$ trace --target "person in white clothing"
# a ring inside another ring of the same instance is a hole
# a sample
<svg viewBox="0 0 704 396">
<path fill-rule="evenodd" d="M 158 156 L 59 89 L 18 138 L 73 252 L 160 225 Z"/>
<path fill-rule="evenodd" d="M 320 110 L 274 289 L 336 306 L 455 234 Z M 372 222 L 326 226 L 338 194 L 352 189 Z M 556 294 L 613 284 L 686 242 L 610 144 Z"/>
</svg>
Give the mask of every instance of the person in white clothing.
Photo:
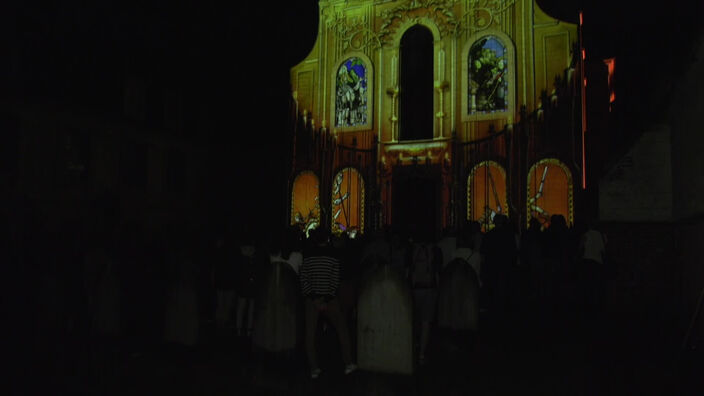
<svg viewBox="0 0 704 396">
<path fill-rule="evenodd" d="M 606 249 L 606 238 L 600 231 L 596 229 L 596 222 L 590 221 L 585 232 L 581 236 L 579 244 L 579 260 L 578 264 L 579 292 L 579 300 L 585 310 L 592 313 L 598 312 L 603 299 Z"/>
<path fill-rule="evenodd" d="M 468 231 L 463 231 L 457 241 L 457 245 L 452 254 L 451 261 L 457 258 L 463 259 L 465 261 L 473 268 L 480 280 L 479 284 L 481 288 L 481 279 L 480 275 L 481 267 L 481 256 L 479 251 L 473 248 L 473 241 L 472 234 Z"/>
<path fill-rule="evenodd" d="M 279 262 L 284 262 L 290 265 L 297 275 L 298 273 L 303 261 L 302 250 L 299 241 L 299 237 L 296 232 L 296 230 L 288 229 L 281 237 L 276 244 L 271 247 L 270 256 L 270 263 Z"/>
<path fill-rule="evenodd" d="M 443 259 L 442 268 L 445 268 L 452 259 L 455 258 L 455 250 L 457 246 L 457 238 L 454 234 L 451 229 L 445 229 L 443 233 L 443 237 L 437 242 L 437 246 L 439 247 L 443 254 Z"/>
</svg>

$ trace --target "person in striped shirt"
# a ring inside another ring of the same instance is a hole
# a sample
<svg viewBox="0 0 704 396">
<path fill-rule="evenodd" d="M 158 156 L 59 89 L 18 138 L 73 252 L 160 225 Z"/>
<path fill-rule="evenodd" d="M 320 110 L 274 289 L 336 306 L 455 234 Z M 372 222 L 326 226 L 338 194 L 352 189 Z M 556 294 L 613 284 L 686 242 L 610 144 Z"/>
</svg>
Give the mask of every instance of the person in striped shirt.
<svg viewBox="0 0 704 396">
<path fill-rule="evenodd" d="M 318 319 L 321 314 L 325 314 L 337 331 L 341 348 L 343 360 L 345 364 L 345 375 L 353 372 L 357 367 L 352 361 L 349 332 L 345 318 L 342 312 L 337 294 L 340 283 L 340 271 L 341 263 L 335 251 L 328 243 L 326 232 L 320 229 L 316 229 L 311 232 L 312 245 L 304 251 L 303 263 L 299 273 L 302 291 L 305 301 L 305 321 L 306 332 L 305 345 L 311 371 L 311 378 L 316 379 L 321 373 L 317 360 L 317 352 L 315 348 L 315 338 Z"/>
</svg>

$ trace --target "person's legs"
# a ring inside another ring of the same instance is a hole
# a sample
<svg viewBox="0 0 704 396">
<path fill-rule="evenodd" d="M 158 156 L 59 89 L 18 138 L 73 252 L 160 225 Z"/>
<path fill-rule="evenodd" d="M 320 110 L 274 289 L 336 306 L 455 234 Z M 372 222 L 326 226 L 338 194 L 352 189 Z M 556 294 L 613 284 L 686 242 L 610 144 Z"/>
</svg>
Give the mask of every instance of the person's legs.
<svg viewBox="0 0 704 396">
<path fill-rule="evenodd" d="M 430 322 L 423 320 L 421 323 L 421 334 L 420 343 L 419 360 L 424 363 L 425 358 L 425 354 L 427 347 L 428 342 L 430 333 Z"/>
<path fill-rule="evenodd" d="M 416 313 L 420 327 L 419 352 L 418 356 L 421 363 L 425 360 L 425 355 L 429 341 L 430 335 L 431 324 L 434 318 L 436 299 L 435 289 L 416 289 L 413 291 L 414 297 L 414 301 L 416 309 Z"/>
<path fill-rule="evenodd" d="M 588 260 L 581 259 L 579 262 L 579 268 L 578 266 L 579 274 L 579 309 L 583 311 L 588 311 L 590 307 L 590 297 L 592 284 L 591 286 L 590 281 L 589 264 Z"/>
<path fill-rule="evenodd" d="M 232 302 L 233 296 L 231 291 L 223 290 L 217 290 L 216 322 L 217 328 L 222 329 L 225 327 L 230 316 L 229 314 L 232 307 Z"/>
<path fill-rule="evenodd" d="M 234 290 L 226 290 L 225 293 L 224 323 L 227 326 L 232 326 L 233 324 L 234 311 L 234 307 L 236 296 Z"/>
<path fill-rule="evenodd" d="M 249 298 L 247 299 L 248 305 L 247 309 L 248 315 L 247 330 L 247 336 L 251 336 L 253 330 L 254 324 L 254 312 L 255 306 L 254 302 L 255 302 L 254 298 Z"/>
<path fill-rule="evenodd" d="M 347 365 L 352 364 L 352 358 L 349 331 L 346 319 L 341 309 L 339 299 L 335 298 L 327 304 L 327 315 L 338 334 L 343 362 Z"/>
<path fill-rule="evenodd" d="M 237 333 L 242 335 L 244 317 L 247 305 L 247 299 L 244 297 L 239 297 L 238 295 L 237 301 L 236 324 Z"/>
<path fill-rule="evenodd" d="M 312 300 L 306 298 L 305 303 L 305 346 L 309 364 L 311 371 L 319 369 L 318 365 L 315 344 L 315 336 L 317 328 L 317 323 L 319 314 Z"/>
</svg>

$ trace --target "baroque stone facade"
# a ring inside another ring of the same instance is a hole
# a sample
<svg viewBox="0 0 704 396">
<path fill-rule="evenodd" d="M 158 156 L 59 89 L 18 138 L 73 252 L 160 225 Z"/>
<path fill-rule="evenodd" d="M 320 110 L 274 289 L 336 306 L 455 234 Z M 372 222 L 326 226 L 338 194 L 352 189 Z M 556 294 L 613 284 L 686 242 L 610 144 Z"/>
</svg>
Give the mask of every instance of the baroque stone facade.
<svg viewBox="0 0 704 396">
<path fill-rule="evenodd" d="M 541 116 L 546 93 L 556 103 L 561 88 L 574 86 L 578 25 L 554 19 L 541 10 L 533 0 L 435 0 L 363 1 L 321 0 L 319 4 L 320 20 L 318 38 L 310 54 L 291 70 L 291 87 L 297 113 L 306 125 L 319 135 L 329 138 L 336 149 L 325 171 L 319 161 L 306 161 L 300 155 L 294 159 L 291 183 L 300 171 L 314 171 L 320 178 L 321 197 L 328 195 L 324 190 L 339 169 L 348 166 L 358 167 L 367 187 L 366 215 L 376 217 L 371 223 L 377 226 L 393 224 L 394 187 L 402 178 L 415 177 L 413 172 L 398 172 L 403 167 L 423 165 L 436 170 L 429 177 L 435 179 L 438 191 L 433 198 L 437 220 L 434 228 L 456 225 L 459 218 L 477 220 L 483 216 L 469 205 L 466 214 L 462 208 L 470 197 L 464 195 L 472 168 L 481 161 L 494 160 L 510 174 L 504 188 L 515 213 L 519 214 L 525 188 L 511 186 L 512 167 L 517 167 L 518 154 L 513 127 L 521 118 L 521 112 Z M 420 26 L 430 45 L 420 60 L 432 66 L 422 69 L 427 75 L 416 83 L 427 87 L 416 93 L 407 81 L 414 68 L 409 57 L 414 50 L 410 32 Z M 404 133 L 412 128 L 406 119 L 415 113 L 427 114 L 421 140 L 416 133 L 410 140 Z M 565 162 L 571 154 L 559 148 L 551 152 L 553 158 Z M 526 180 L 525 174 L 539 158 L 530 158 L 535 161 L 520 168 L 524 176 L 512 175 L 515 180 Z M 322 217 L 330 203 L 318 199 Z M 409 113 L 408 104 L 423 95 L 427 101 L 414 102 Z M 562 126 L 566 135 L 573 133 L 571 124 Z M 372 167 L 364 170 L 355 162 L 360 160 Z M 346 158 L 340 152 L 346 148 L 350 150 Z M 481 205 L 491 206 L 488 197 Z M 572 213 L 560 213 L 571 219 Z M 292 224 L 297 214 L 291 213 Z M 305 140 L 298 136 L 298 144 Z M 504 207 L 504 214 L 511 215 Z"/>
</svg>

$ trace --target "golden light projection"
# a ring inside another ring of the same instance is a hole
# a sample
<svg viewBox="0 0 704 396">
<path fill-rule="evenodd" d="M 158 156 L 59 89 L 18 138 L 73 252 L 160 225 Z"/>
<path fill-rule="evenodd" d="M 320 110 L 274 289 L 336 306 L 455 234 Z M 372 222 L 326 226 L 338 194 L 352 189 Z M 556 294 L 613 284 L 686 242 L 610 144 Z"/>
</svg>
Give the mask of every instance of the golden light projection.
<svg viewBox="0 0 704 396">
<path fill-rule="evenodd" d="M 360 173 L 355 168 L 344 168 L 334 177 L 332 185 L 332 202 L 331 209 L 332 219 L 331 224 L 333 233 L 338 235 L 344 231 L 352 235 L 364 232 L 364 181 Z"/>
<path fill-rule="evenodd" d="M 496 214 L 509 215 L 514 219 L 521 213 L 541 218 L 547 224 L 551 214 L 562 214 L 572 223 L 572 191 L 584 195 L 586 187 L 586 103 L 582 23 L 563 22 L 542 11 L 537 0 L 477 1 L 423 0 L 344 1 L 318 1 L 320 30 L 307 55 L 290 68 L 292 153 L 289 187 L 293 187 L 290 220 L 304 229 L 322 224 L 326 231 L 338 234 L 363 232 L 366 216 L 368 231 L 394 225 L 400 227 L 413 222 L 426 229 L 457 228 L 466 220 L 481 222 L 486 230 L 493 228 Z M 571 130 L 574 119 L 581 116 L 581 161 L 565 162 L 570 168 L 549 164 L 545 180 L 541 183 L 545 165 L 538 165 L 527 175 L 537 152 L 556 158 L 573 158 L 576 143 L 569 139 L 530 139 L 530 153 L 521 149 L 527 141 L 510 130 L 531 131 L 531 136 L 549 136 L 548 127 L 552 130 Z M 427 183 L 434 192 L 420 195 L 418 186 L 402 187 L 402 179 L 417 176 L 434 180 Z M 542 91 L 549 93 L 550 104 L 555 104 L 553 122 L 546 123 Z M 406 204 L 420 202 L 422 197 L 434 205 L 415 218 L 416 208 Z M 319 178 L 316 182 L 295 181 L 300 172 L 314 170 Z M 617 83 L 613 61 L 607 59 L 611 83 Z M 306 184 L 315 185 L 315 192 L 307 193 Z M 572 189 L 572 176 L 580 177 Z M 467 181 L 467 191 L 458 185 Z M 414 122 L 414 114 L 425 115 Z M 523 108 L 532 115 L 524 118 Z M 526 191 L 531 191 L 528 205 Z M 321 201 L 312 201 L 317 194 Z"/>
<path fill-rule="evenodd" d="M 319 188 L 319 179 L 312 171 L 305 171 L 298 174 L 294 181 L 293 186 L 291 200 L 291 225 L 298 225 L 306 234 L 311 230 L 318 227 L 320 223 Z"/>
<path fill-rule="evenodd" d="M 573 185 L 571 172 L 562 162 L 556 159 L 550 158 L 541 160 L 532 166 L 528 174 L 527 197 L 527 222 L 532 218 L 537 218 L 545 228 L 549 226 L 551 215 L 563 215 L 569 226 L 574 223 L 573 205 Z"/>
<path fill-rule="evenodd" d="M 484 232 L 494 227 L 493 218 L 498 214 L 502 214 L 508 216 L 508 210 L 506 190 L 506 173 L 503 167 L 494 161 L 484 161 L 473 167 L 468 178 L 467 187 L 467 219 L 477 221 L 481 224 Z"/>
</svg>

